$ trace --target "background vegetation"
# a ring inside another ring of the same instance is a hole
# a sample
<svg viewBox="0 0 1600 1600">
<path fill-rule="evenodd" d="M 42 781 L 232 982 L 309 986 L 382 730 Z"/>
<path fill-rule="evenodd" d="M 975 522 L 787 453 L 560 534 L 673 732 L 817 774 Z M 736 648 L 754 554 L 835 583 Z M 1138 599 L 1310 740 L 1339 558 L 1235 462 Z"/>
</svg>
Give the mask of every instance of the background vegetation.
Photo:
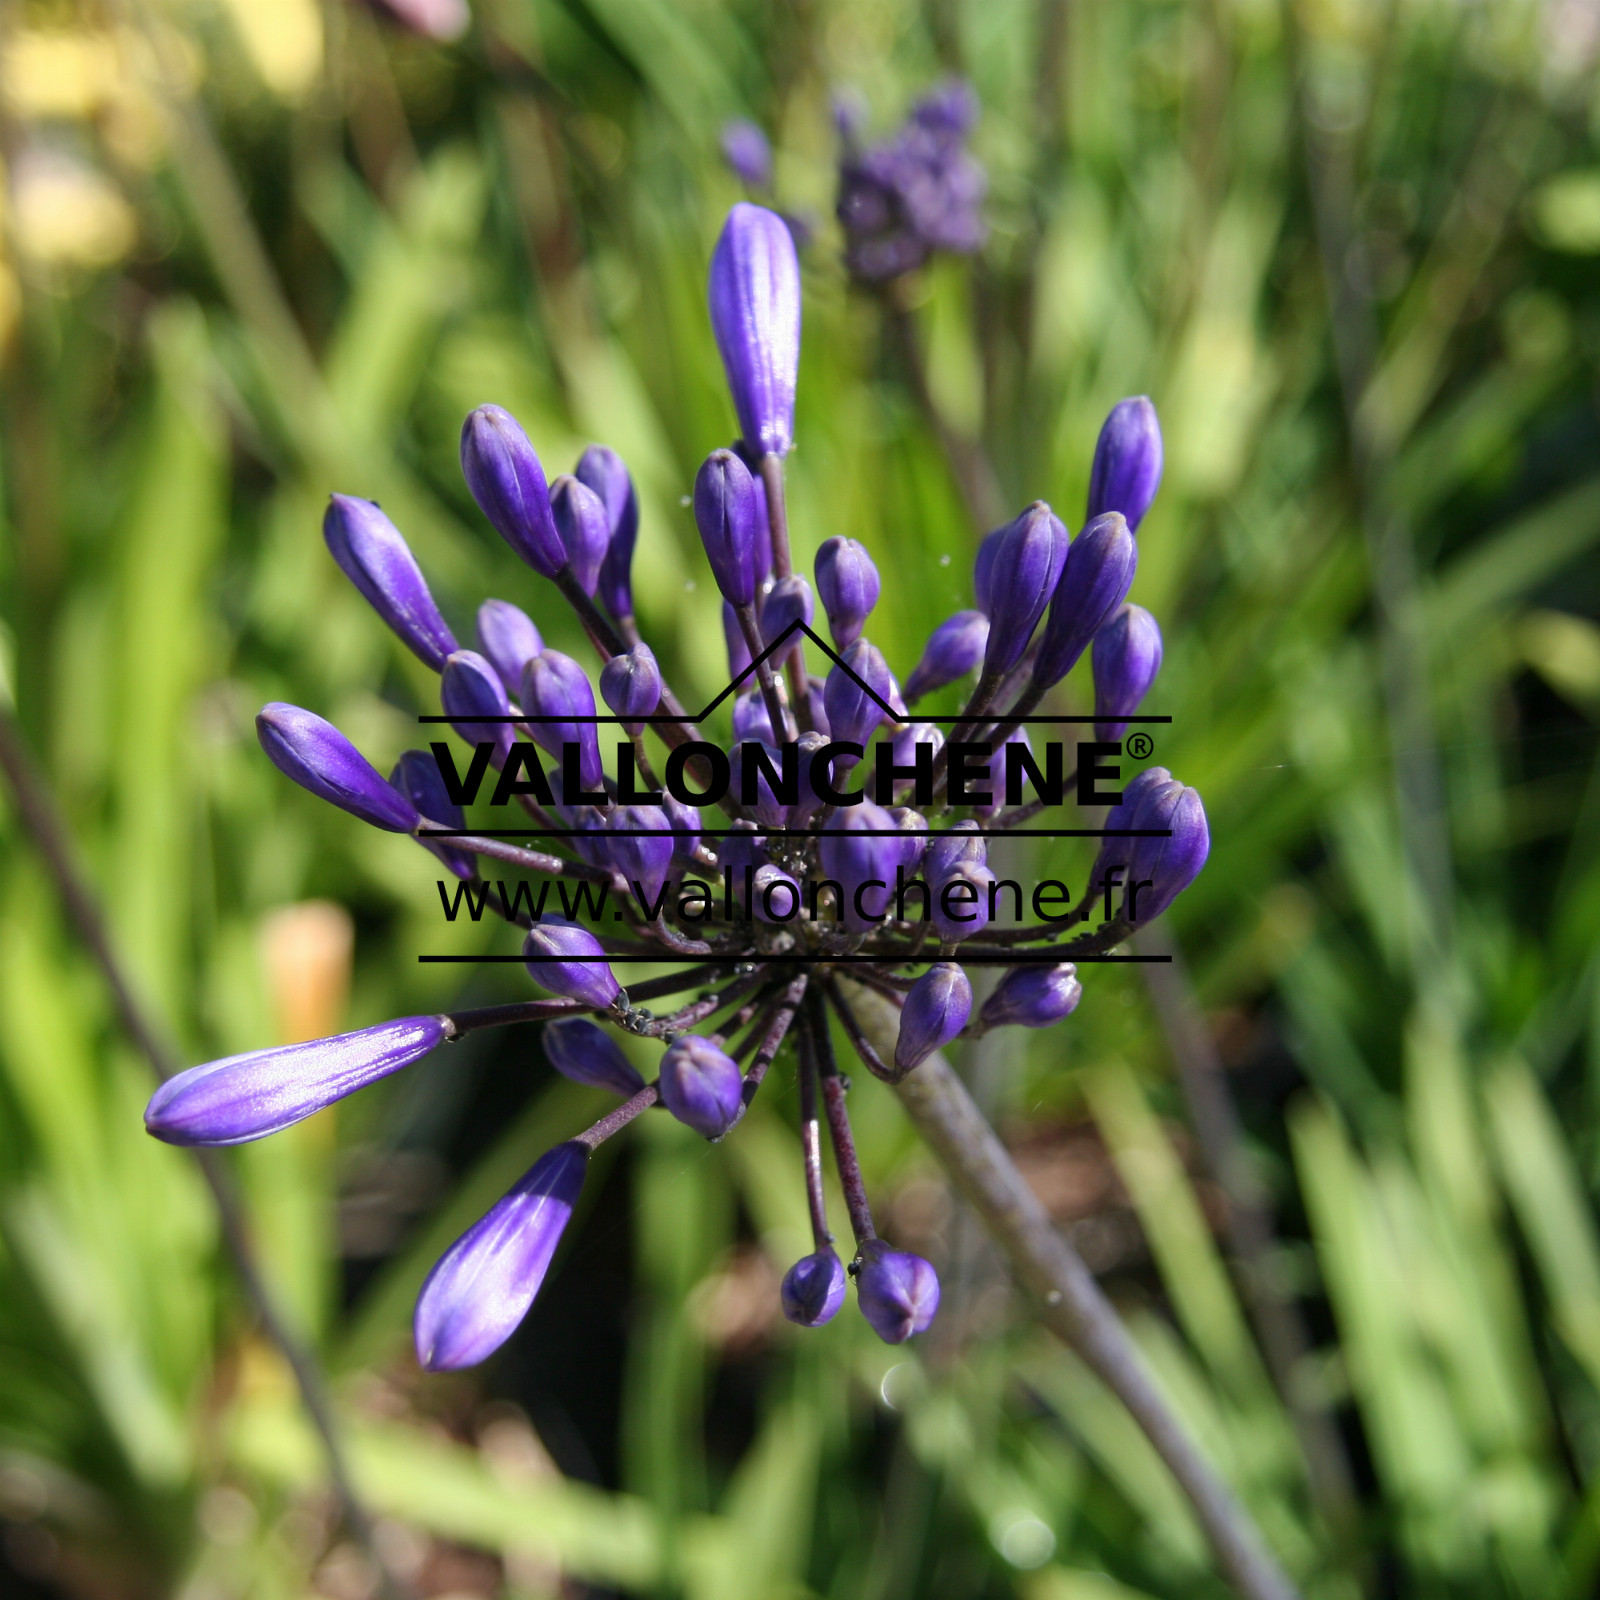
<svg viewBox="0 0 1600 1600">
<path fill-rule="evenodd" d="M 1119 396 L 1148 391 L 1166 425 L 1168 476 L 1143 533 L 1137 597 L 1164 621 L 1168 661 L 1150 706 L 1175 718 L 1158 757 L 1206 795 L 1215 854 L 1168 920 L 1190 975 L 1097 969 L 1070 1024 L 966 1062 L 1033 1180 L 1119 1301 L 1164 1385 L 1310 1596 L 1581 1596 L 1600 1580 L 1600 987 L 1596 983 L 1600 568 L 1600 197 L 1594 0 L 804 0 L 484 0 L 454 46 L 333 0 L 17 0 L 0 10 L 3 679 L 144 995 L 187 1061 L 524 988 L 516 970 L 419 967 L 415 955 L 493 937 L 439 923 L 431 857 L 309 800 L 259 756 L 249 719 L 265 699 L 292 699 L 335 719 L 381 766 L 415 737 L 430 685 L 325 557 L 318 525 L 330 489 L 379 497 L 411 540 L 459 631 L 486 592 L 523 602 L 559 645 L 572 625 L 475 514 L 454 464 L 460 417 L 484 399 L 510 406 L 556 471 L 597 438 L 627 457 L 645 502 L 636 588 L 642 623 L 690 695 L 721 686 L 721 632 L 683 499 L 698 460 L 733 431 L 702 299 L 709 248 L 737 186 L 716 155 L 723 120 L 754 115 L 776 140 L 778 202 L 812 222 L 791 517 L 799 554 L 839 531 L 867 541 L 888 579 L 873 633 L 903 674 L 932 624 L 968 600 L 975 528 L 939 440 L 982 441 L 1009 506 L 1042 495 L 1078 521 L 1098 421 Z M 527 1326 L 482 1372 L 421 1378 L 409 1349 L 410 1300 L 436 1250 L 587 1107 L 541 1060 L 532 1029 L 462 1046 L 232 1160 L 271 1284 L 323 1361 L 382 1558 L 418 1594 L 1122 1600 L 1223 1593 L 1172 1482 L 1095 1381 L 1039 1332 L 884 1091 L 857 1084 L 864 1160 L 900 1240 L 940 1260 L 947 1309 L 916 1349 L 883 1348 L 852 1314 L 814 1335 L 776 1321 L 775 1281 L 804 1231 L 789 1099 L 775 1093 L 722 1148 L 645 1117 L 607 1170 Z M 287 1370 L 243 1299 L 193 1164 L 141 1131 L 148 1079 L 8 805 L 0 833 L 0 1587 L 41 1596 L 367 1596 L 379 1579 L 339 1519 Z M 976 84 L 992 237 L 979 259 L 938 261 L 904 297 L 929 380 L 920 399 L 899 323 L 839 268 L 829 95 L 860 90 L 882 129 L 946 72 Z"/>
</svg>

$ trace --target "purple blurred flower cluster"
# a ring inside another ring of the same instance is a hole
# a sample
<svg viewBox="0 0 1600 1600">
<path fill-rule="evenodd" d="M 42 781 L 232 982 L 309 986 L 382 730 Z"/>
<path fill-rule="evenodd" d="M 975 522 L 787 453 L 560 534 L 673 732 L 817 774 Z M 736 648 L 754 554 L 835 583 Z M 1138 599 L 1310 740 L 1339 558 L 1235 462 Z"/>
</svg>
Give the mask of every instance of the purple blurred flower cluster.
<svg viewBox="0 0 1600 1600">
<path fill-rule="evenodd" d="M 816 1328 L 839 1312 L 852 1276 L 864 1318 L 889 1343 L 923 1332 L 939 1304 L 935 1268 L 878 1237 L 853 1141 L 835 1027 L 871 1073 L 896 1082 L 951 1042 L 998 1026 L 1049 1027 L 1073 1013 L 1083 995 L 1076 962 L 1102 955 L 1172 903 L 1204 865 L 1209 839 L 1199 795 L 1157 768 L 1126 785 L 1077 908 L 1047 921 L 1002 925 L 987 841 L 1052 804 L 1020 720 L 1090 651 L 1098 737 L 1116 740 L 1159 673 L 1162 637 L 1152 616 L 1126 599 L 1138 565 L 1135 534 L 1160 482 L 1161 440 L 1153 406 L 1140 397 L 1114 408 L 1096 446 L 1086 523 L 1077 536 L 1041 501 L 983 540 L 974 568 L 974 603 L 937 627 L 903 689 L 868 633 L 883 587 L 867 545 L 840 534 L 821 544 L 808 581 L 792 564 L 782 470 L 793 441 L 801 316 L 800 274 L 789 229 L 771 210 L 734 206 L 712 258 L 709 307 L 742 437 L 707 456 L 694 482 L 692 510 L 722 603 L 736 696 L 731 751 L 711 741 L 686 713 L 636 625 L 631 573 L 640 506 L 625 464 L 599 445 L 553 482 L 516 418 L 494 404 L 478 407 L 461 430 L 462 473 L 486 520 L 540 580 L 535 599 L 569 606 L 599 659 L 598 684 L 515 603 L 490 598 L 476 612 L 476 649 L 461 648 L 402 535 L 372 501 L 334 495 L 323 523 L 329 553 L 396 636 L 439 676 L 442 711 L 471 754 L 465 777 L 446 744 L 404 752 L 387 780 L 338 729 L 310 710 L 272 703 L 257 718 L 264 752 L 296 784 L 375 827 L 416 837 L 482 906 L 492 901 L 481 862 L 530 874 L 496 909 L 521 931 L 526 972 L 550 998 L 392 1021 L 337 1037 L 210 1061 L 167 1082 L 148 1104 L 148 1130 L 173 1144 L 235 1144 L 272 1133 L 482 1027 L 542 1020 L 545 1059 L 569 1079 L 619 1097 L 618 1106 L 546 1155 L 442 1257 L 422 1289 L 414 1319 L 418 1360 L 433 1370 L 480 1362 L 511 1335 L 546 1278 L 596 1146 L 655 1105 L 711 1141 L 735 1128 L 779 1055 L 795 1062 L 802 1174 L 814 1244 L 782 1280 L 781 1307 L 792 1323 Z M 954 213 L 982 190 L 959 146 L 973 114 L 964 90 L 927 100 L 893 144 L 896 193 L 922 247 L 974 237 Z M 923 694 L 975 678 L 948 736 L 907 710 Z M 835 1249 L 822 1177 L 826 1135 L 856 1246 L 847 1264 Z M 472 834 L 461 801 L 468 787 L 512 807 L 520 828 Z M 868 995 L 899 1010 L 894 1046 L 882 1050 L 857 1015 Z M 834 643 L 825 677 L 811 674 L 805 648 L 819 610 Z M 667 974 L 624 990 L 613 962 L 674 963 Z M 648 1082 L 621 1037 L 661 1049 Z M 988 966 L 1002 975 L 978 1005 L 969 972 Z M 671 996 L 673 1008 L 659 1017 L 639 1002 Z M 920 185 L 945 186 L 946 214 Z M 608 762 L 599 729 L 618 733 Z"/>
</svg>

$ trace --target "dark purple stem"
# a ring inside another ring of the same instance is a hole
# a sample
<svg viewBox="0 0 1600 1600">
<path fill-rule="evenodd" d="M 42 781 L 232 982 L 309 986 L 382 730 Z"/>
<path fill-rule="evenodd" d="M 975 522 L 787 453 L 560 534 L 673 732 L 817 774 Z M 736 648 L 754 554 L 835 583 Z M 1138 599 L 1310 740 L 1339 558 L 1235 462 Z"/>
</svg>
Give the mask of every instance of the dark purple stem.
<svg viewBox="0 0 1600 1600">
<path fill-rule="evenodd" d="M 808 1021 L 832 1145 L 853 1233 L 858 1247 L 876 1236 L 846 1108 L 846 1080 L 839 1074 L 833 1050 L 827 1014 L 817 991 L 813 990 L 808 998 Z"/>
<path fill-rule="evenodd" d="M 650 1083 L 583 1132 L 575 1136 L 576 1142 L 582 1143 L 591 1151 L 657 1102 L 659 1097 L 657 1083 Z"/>
<path fill-rule="evenodd" d="M 815 1247 L 820 1251 L 834 1242 L 834 1235 L 828 1227 L 823 1183 L 820 1124 L 818 1114 L 817 1070 L 814 1054 L 808 1047 L 808 1030 L 803 1029 L 800 1038 L 801 1044 L 799 1072 L 800 1128 L 804 1161 L 805 1184 Z"/>
</svg>

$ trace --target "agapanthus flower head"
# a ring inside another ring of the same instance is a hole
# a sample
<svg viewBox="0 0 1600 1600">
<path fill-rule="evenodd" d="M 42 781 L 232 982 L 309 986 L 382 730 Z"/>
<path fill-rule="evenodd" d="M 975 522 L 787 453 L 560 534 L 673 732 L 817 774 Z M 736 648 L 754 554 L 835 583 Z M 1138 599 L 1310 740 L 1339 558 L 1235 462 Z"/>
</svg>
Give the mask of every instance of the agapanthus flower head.
<svg viewBox="0 0 1600 1600">
<path fill-rule="evenodd" d="M 796 1262 L 784 1276 L 780 1290 L 780 1301 L 784 1316 L 792 1323 L 809 1328 L 822 1326 L 835 1316 L 845 1300 L 848 1280 L 845 1268 L 834 1250 L 825 1246 Z"/>
<path fill-rule="evenodd" d="M 1092 652 L 1097 740 L 1116 741 L 1122 738 L 1128 719 L 1135 713 L 1158 675 L 1163 657 L 1163 642 L 1158 624 L 1149 612 L 1136 604 L 1124 604 L 1095 635 Z"/>
<path fill-rule="evenodd" d="M 1082 996 L 1082 989 L 1073 963 L 1048 964 L 1037 963 L 1009 969 L 981 1008 L 981 1018 L 987 1026 L 1018 1025 L 1033 1028 L 1043 1028 L 1059 1022 L 1075 1010 Z"/>
<path fill-rule="evenodd" d="M 693 501 L 695 519 L 714 577 L 726 601 L 735 608 L 755 603 L 761 579 L 758 568 L 758 540 L 761 523 L 755 484 L 745 463 L 730 449 L 714 451 L 702 465 L 696 478 Z"/>
<path fill-rule="evenodd" d="M 574 470 L 574 476 L 599 496 L 605 508 L 610 534 L 595 593 L 612 616 L 619 619 L 633 616 L 631 569 L 639 525 L 639 505 L 632 479 L 621 457 L 611 448 L 598 444 L 587 447 Z"/>
<path fill-rule="evenodd" d="M 828 618 L 831 633 L 836 647 L 843 651 L 860 637 L 868 617 L 878 601 L 881 587 L 878 571 L 864 545 L 853 539 L 836 536 L 825 541 L 818 551 L 814 567 L 818 591 Z"/>
<path fill-rule="evenodd" d="M 865 149 L 859 145 L 860 117 L 851 115 L 838 122 L 843 140 L 836 213 L 846 235 L 846 263 L 854 278 L 869 283 L 886 282 L 920 266 L 935 249 L 968 254 L 981 247 L 987 232 L 980 209 L 988 187 L 984 170 L 965 146 L 977 116 L 977 101 L 968 85 L 952 81 L 919 100 L 900 129 L 885 143 Z"/>
<path fill-rule="evenodd" d="M 312 712 L 285 703 L 273 702 L 264 707 L 256 719 L 258 738 L 266 754 L 281 771 L 310 792 L 373 825 L 389 831 L 407 833 L 413 831 L 420 820 L 415 806 L 380 774 L 337 728 Z"/>
<path fill-rule="evenodd" d="M 323 522 L 324 540 L 337 563 L 367 601 L 397 635 L 425 664 L 437 671 L 457 645 L 432 596 L 416 560 L 401 534 L 375 502 L 338 494 L 332 495 Z"/>
<path fill-rule="evenodd" d="M 415 750 L 403 752 L 390 776 L 390 783 L 414 805 L 426 823 L 459 831 L 465 831 L 465 818 L 461 807 L 450 796 L 440 775 L 438 763 L 431 753 Z M 458 878 L 470 881 L 476 874 L 476 857 L 443 838 L 418 834 L 419 842 L 432 853 Z"/>
<path fill-rule="evenodd" d="M 548 1022 L 540 1035 L 546 1060 L 570 1081 L 610 1091 L 626 1099 L 644 1088 L 644 1080 L 624 1054 L 613 1036 L 586 1017 L 568 1017 Z"/>
<path fill-rule="evenodd" d="M 662 680 L 658 663 L 649 646 L 641 642 L 607 662 L 600 675 L 601 696 L 613 715 L 626 719 L 624 726 L 631 735 L 641 730 L 644 718 L 654 715 L 660 703 Z"/>
<path fill-rule="evenodd" d="M 983 663 L 989 635 L 989 620 L 982 610 L 971 609 L 958 612 L 939 625 L 930 636 L 921 659 L 905 683 L 904 692 L 907 701 L 913 703 L 925 695 L 967 676 Z"/>
<path fill-rule="evenodd" d="M 739 118 L 727 121 L 722 128 L 720 146 L 725 162 L 737 178 L 751 189 L 764 190 L 770 187 L 772 176 L 772 149 L 766 135 L 758 125 L 747 119 Z"/>
<path fill-rule="evenodd" d="M 461 465 L 469 490 L 490 523 L 519 556 L 540 575 L 551 579 L 569 560 L 555 523 L 546 478 L 537 453 L 516 419 L 502 407 L 486 403 L 471 413 L 464 423 L 461 440 Z"/>
<path fill-rule="evenodd" d="M 527 662 L 544 649 L 541 633 L 524 611 L 510 602 L 491 598 L 482 603 L 477 613 L 476 630 L 481 655 L 492 664 L 508 696 L 520 694 L 523 672 Z"/>
<path fill-rule="evenodd" d="M 1128 523 L 1117 510 L 1095 516 L 1070 544 L 1061 578 L 1055 592 L 1032 673 L 1033 683 L 1046 689 L 1065 677 L 1097 635 L 1123 605 L 1137 568 L 1137 547 Z"/>
<path fill-rule="evenodd" d="M 742 202 L 732 208 L 712 257 L 709 292 L 711 320 L 745 443 L 761 454 L 786 455 L 793 442 L 795 393 L 799 359 L 801 308 L 799 263 L 790 229 L 781 216 L 760 206 Z"/>
<path fill-rule="evenodd" d="M 604 947 L 588 929 L 566 919 L 547 914 L 529 929 L 524 940 L 525 967 L 534 981 L 543 988 L 600 1010 L 610 1008 L 622 991 L 605 957 Z"/>
<path fill-rule="evenodd" d="M 1053 597 L 1065 566 L 1070 541 L 1066 528 L 1043 501 L 1036 501 L 1009 524 L 995 544 L 988 586 L 989 629 L 983 665 L 985 673 L 1006 673 L 1020 662 L 1039 621 Z"/>
<path fill-rule="evenodd" d="M 1157 493 L 1163 469 L 1163 442 L 1155 407 L 1146 396 L 1138 396 L 1120 401 L 1108 415 L 1097 441 L 1091 473 L 1086 519 L 1090 521 L 1108 511 L 1118 511 L 1127 521 L 1130 531 L 1136 532 Z"/>
<path fill-rule="evenodd" d="M 145 1113 L 146 1130 L 165 1142 L 182 1145 L 233 1145 L 261 1138 L 294 1124 L 342 1098 L 422 1058 L 447 1038 L 448 1025 L 444 1016 L 411 1016 L 342 1035 L 245 1053 L 194 1067 L 167 1080 L 154 1094 Z"/>
<path fill-rule="evenodd" d="M 663 1054 L 658 1082 L 662 1101 L 671 1115 L 708 1139 L 719 1139 L 736 1120 L 742 1108 L 742 1076 L 736 1062 L 711 1040 L 692 1033 L 678 1037 Z"/>
<path fill-rule="evenodd" d="M 569 1140 L 545 1154 L 491 1210 L 456 1241 L 433 1268 L 420 1293 L 414 1319 L 415 1347 L 420 1364 L 428 1371 L 454 1370 L 480 1363 L 502 1345 L 518 1327 L 540 1289 L 582 1189 L 589 1151 L 581 1142 Z"/>
<path fill-rule="evenodd" d="M 895 1250 L 881 1239 L 870 1239 L 861 1244 L 856 1277 L 860 1309 L 873 1329 L 886 1343 L 900 1344 L 930 1327 L 939 1306 L 940 1288 L 937 1274 L 930 1263 L 913 1253 Z"/>
<path fill-rule="evenodd" d="M 955 962 L 941 962 L 930 967 L 909 990 L 902 1008 L 894 1058 L 895 1067 L 904 1073 L 912 1070 L 961 1033 L 969 1019 L 973 1002 L 972 987 L 963 969 Z"/>
<path fill-rule="evenodd" d="M 596 593 L 602 566 L 608 552 L 611 536 L 610 520 L 604 503 L 596 492 L 574 476 L 561 475 L 550 486 L 550 501 L 553 517 L 575 579 L 586 594 Z"/>
<path fill-rule="evenodd" d="M 441 676 L 441 702 L 444 712 L 452 718 L 451 728 L 470 745 L 485 741 L 494 746 L 493 765 L 501 766 L 515 737 L 511 723 L 493 720 L 510 716 L 509 700 L 499 675 L 490 662 L 475 652 L 462 650 L 452 654 L 444 664 Z"/>
</svg>

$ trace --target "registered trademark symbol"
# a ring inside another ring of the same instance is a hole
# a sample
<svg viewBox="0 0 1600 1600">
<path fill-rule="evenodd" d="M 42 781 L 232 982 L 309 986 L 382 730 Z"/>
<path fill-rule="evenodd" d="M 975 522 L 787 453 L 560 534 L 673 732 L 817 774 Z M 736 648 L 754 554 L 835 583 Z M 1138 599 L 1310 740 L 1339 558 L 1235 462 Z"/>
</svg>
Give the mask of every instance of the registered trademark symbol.
<svg viewBox="0 0 1600 1600">
<path fill-rule="evenodd" d="M 1152 738 L 1144 732 L 1136 732 L 1129 737 L 1127 744 L 1127 749 L 1130 756 L 1140 760 L 1147 759 L 1153 752 L 1154 747 Z"/>
</svg>

